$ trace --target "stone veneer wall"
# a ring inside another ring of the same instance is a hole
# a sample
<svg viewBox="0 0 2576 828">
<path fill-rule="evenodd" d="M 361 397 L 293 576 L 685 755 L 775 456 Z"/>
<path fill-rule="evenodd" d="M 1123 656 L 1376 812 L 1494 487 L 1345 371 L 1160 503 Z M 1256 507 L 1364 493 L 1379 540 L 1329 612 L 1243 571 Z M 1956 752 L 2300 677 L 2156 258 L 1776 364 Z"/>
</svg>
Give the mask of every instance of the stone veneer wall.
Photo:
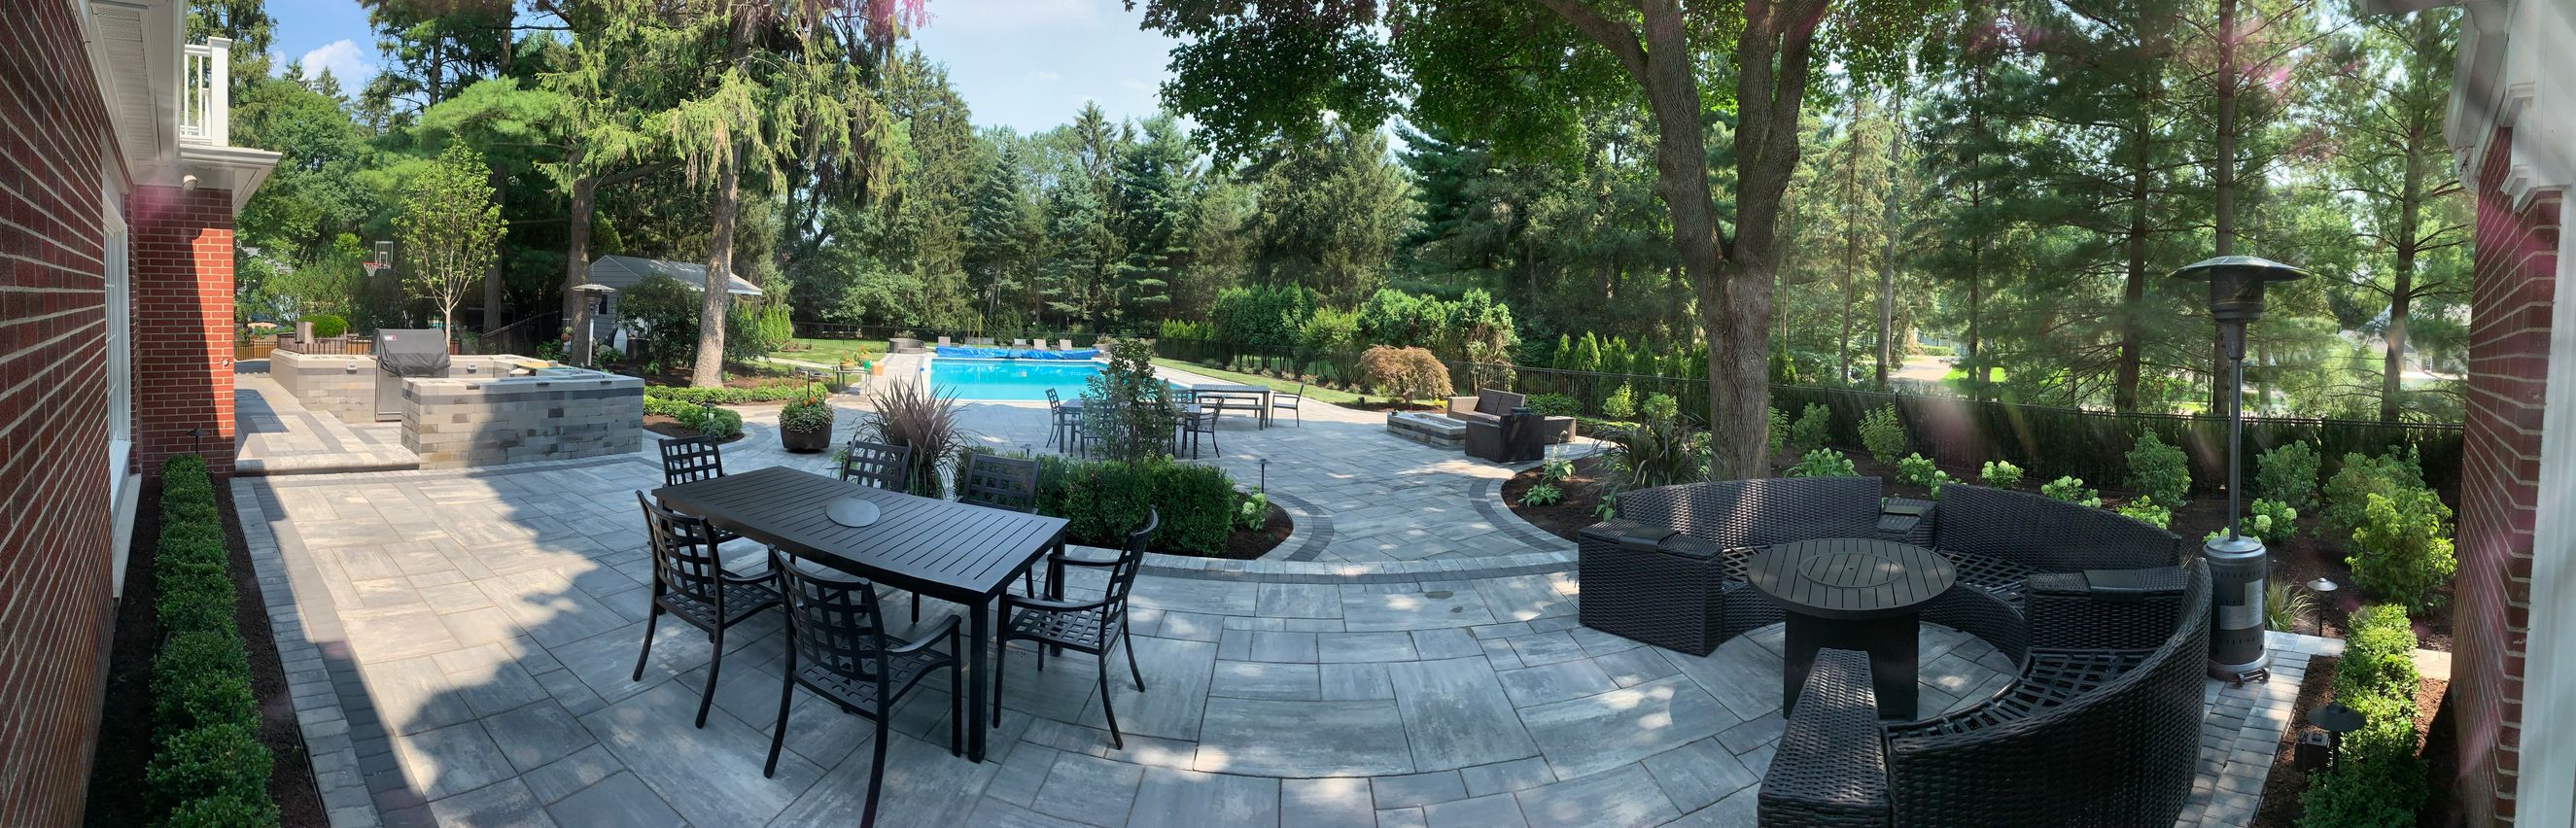
<svg viewBox="0 0 2576 828">
<path fill-rule="evenodd" d="M 406 381 L 404 392 L 403 446 L 419 455 L 422 468 L 441 468 L 577 458 L 637 452 L 642 446 L 642 379 L 573 369 L 566 374 L 486 380 L 460 376 Z"/>
<path fill-rule="evenodd" d="M 270 378 L 298 398 L 306 409 L 331 413 L 346 422 L 365 423 L 375 421 L 374 392 L 377 367 L 373 357 L 320 354 L 305 354 L 280 349 L 270 354 Z"/>
</svg>

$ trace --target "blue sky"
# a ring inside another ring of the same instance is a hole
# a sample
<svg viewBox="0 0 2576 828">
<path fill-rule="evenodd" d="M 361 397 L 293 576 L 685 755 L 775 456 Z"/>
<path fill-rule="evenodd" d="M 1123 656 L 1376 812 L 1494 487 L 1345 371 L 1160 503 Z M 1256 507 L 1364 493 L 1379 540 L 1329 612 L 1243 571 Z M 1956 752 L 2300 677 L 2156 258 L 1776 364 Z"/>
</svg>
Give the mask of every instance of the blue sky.
<svg viewBox="0 0 2576 828">
<path fill-rule="evenodd" d="M 1136 28 L 1142 13 L 1127 11 L 1118 0 L 931 0 L 931 22 L 916 32 L 913 43 L 950 70 L 952 84 L 968 102 L 978 126 L 1004 125 L 1025 133 L 1047 129 L 1070 120 L 1085 100 L 1096 100 L 1113 119 L 1146 117 L 1156 109 L 1156 88 L 1165 78 L 1170 38 Z M 379 57 L 362 8 L 353 0 L 269 0 L 268 10 L 276 21 L 274 50 L 282 60 L 301 60 L 311 69 L 327 67 L 352 91 L 373 75 Z"/>
</svg>

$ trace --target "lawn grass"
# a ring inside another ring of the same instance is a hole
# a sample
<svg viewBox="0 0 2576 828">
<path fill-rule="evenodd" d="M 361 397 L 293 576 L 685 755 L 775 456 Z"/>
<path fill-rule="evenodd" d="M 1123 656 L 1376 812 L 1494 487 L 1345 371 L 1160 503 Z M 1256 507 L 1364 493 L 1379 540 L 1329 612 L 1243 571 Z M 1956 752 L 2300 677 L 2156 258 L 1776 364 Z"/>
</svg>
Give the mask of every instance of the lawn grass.
<svg viewBox="0 0 2576 828">
<path fill-rule="evenodd" d="M 782 350 L 769 353 L 769 357 L 825 364 L 836 364 L 846 356 L 855 361 L 861 358 L 862 351 L 871 358 L 884 356 L 889 350 L 889 342 L 884 340 L 795 338 L 790 341 L 798 350 Z"/>
</svg>

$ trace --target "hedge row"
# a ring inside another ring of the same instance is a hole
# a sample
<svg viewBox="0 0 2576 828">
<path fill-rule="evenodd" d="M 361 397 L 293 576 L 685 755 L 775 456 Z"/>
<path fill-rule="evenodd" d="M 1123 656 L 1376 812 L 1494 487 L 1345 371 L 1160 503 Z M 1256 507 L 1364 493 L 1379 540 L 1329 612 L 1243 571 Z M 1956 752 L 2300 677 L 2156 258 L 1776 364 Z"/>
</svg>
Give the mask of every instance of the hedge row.
<svg viewBox="0 0 2576 828">
<path fill-rule="evenodd" d="M 782 402 L 794 398 L 807 387 L 800 383 L 781 383 L 748 388 L 726 387 L 708 388 L 647 385 L 644 392 L 647 399 L 660 399 L 693 404 L 708 404 L 729 405 L 759 402 Z"/>
<path fill-rule="evenodd" d="M 1133 462 L 1077 460 L 1055 455 L 1041 455 L 1037 506 L 1040 514 L 1068 519 L 1067 537 L 1074 543 L 1111 548 L 1123 545 L 1126 534 L 1142 522 L 1148 505 L 1156 509 L 1161 522 L 1152 545 L 1156 552 L 1215 556 L 1224 550 L 1239 495 L 1230 476 L 1217 467 L 1158 459 Z M 981 446 L 968 449 L 972 453 L 996 453 Z M 957 464 L 961 487 L 965 463 Z M 1003 456 L 1026 457 L 1016 451 Z"/>
<path fill-rule="evenodd" d="M 2425 764 L 2417 754 L 2415 696 L 2420 683 L 2413 658 L 2418 641 L 2403 607 L 2375 604 L 2355 611 L 2349 618 L 2350 633 L 2333 681 L 2336 700 L 2364 715 L 2365 726 L 2343 737 L 2339 755 L 2332 768 L 2313 773 L 2301 801 L 2303 812 L 2299 825 L 2317 828 L 2412 828 L 2428 793 Z"/>
<path fill-rule="evenodd" d="M 151 674 L 154 754 L 146 770 L 147 793 L 172 826 L 277 825 L 281 816 L 266 790 L 272 762 L 270 751 L 258 740 L 258 719 L 245 646 L 235 625 L 236 597 L 228 566 L 228 551 L 211 480 L 201 458 L 185 454 L 168 460 L 163 468 L 158 549 L 154 565 L 158 594 L 154 610 L 163 638 L 154 657 Z"/>
<path fill-rule="evenodd" d="M 740 437 L 743 432 L 742 419 L 738 412 L 703 404 L 647 396 L 643 403 L 644 413 L 671 417 L 682 427 L 719 440 L 730 440 Z"/>
</svg>

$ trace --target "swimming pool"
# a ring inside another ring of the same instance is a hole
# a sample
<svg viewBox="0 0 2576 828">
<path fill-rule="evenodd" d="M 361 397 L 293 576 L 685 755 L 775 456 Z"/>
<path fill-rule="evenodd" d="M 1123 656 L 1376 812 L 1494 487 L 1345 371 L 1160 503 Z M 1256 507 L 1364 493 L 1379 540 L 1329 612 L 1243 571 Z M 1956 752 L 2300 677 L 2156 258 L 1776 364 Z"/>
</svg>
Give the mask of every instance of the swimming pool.
<svg viewBox="0 0 2576 828">
<path fill-rule="evenodd" d="M 1063 399 L 1079 398 L 1086 388 L 1088 379 L 1100 371 L 1100 363 L 1089 361 L 1063 362 L 1058 361 L 963 359 L 942 357 L 930 360 L 929 373 L 934 393 L 970 400 L 1044 400 L 1047 389 L 1054 388 Z"/>
</svg>

